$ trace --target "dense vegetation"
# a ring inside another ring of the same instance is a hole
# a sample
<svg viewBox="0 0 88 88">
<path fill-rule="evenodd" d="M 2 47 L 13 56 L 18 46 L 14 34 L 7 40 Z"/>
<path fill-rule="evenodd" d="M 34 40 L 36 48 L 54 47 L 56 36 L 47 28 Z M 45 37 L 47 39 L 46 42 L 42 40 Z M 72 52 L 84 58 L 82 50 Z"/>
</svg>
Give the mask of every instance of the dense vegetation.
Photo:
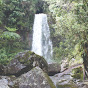
<svg viewBox="0 0 88 88">
<path fill-rule="evenodd" d="M 56 45 L 54 42 L 54 58 L 60 61 L 61 60 L 65 58 L 69 58 L 68 60 L 70 61 L 73 57 L 77 62 L 78 63 L 84 63 L 84 66 L 88 72 L 87 63 L 88 65 L 88 59 L 87 61 L 88 55 L 88 1 L 86 0 L 45 0 L 47 1 L 49 5 L 49 9 L 52 14 L 52 16 L 54 20 L 54 22 L 52 28 L 56 29 L 53 32 L 52 37 L 56 38 Z M 83 62 L 82 60 L 83 57 Z"/>
<path fill-rule="evenodd" d="M 21 51 L 28 48 L 26 46 L 28 45 L 26 36 L 27 34 L 32 32 L 32 30 L 34 15 L 36 13 L 47 13 L 49 18 L 49 23 L 51 31 L 51 37 L 53 42 L 54 50 L 54 59 L 60 61 L 65 58 L 69 58 L 69 60 L 73 58 L 77 60 L 80 62 L 79 60 L 83 58 L 83 60 L 85 64 L 85 68 L 88 70 L 87 66 L 88 60 L 85 58 L 88 58 L 88 1 L 86 0 L 0 0 L 0 63 L 8 63 L 6 62 L 13 58 L 13 56 L 17 54 L 20 50 Z"/>
<path fill-rule="evenodd" d="M 13 56 L 17 54 L 19 52 L 25 50 L 23 49 L 27 49 L 27 47 L 26 47 L 28 44 L 26 36 L 27 34 L 28 33 L 32 31 L 33 22 L 34 18 L 34 14 L 37 13 L 44 12 L 45 10 L 44 8 L 46 7 L 45 3 L 43 6 L 44 1 L 38 0 L 26 0 L 28 1 L 20 0 L 0 0 L 0 63 L 8 63 L 6 62 L 13 58 Z"/>
<path fill-rule="evenodd" d="M 58 44 L 55 46 L 59 46 L 54 49 L 56 50 L 54 51 L 59 52 L 57 56 L 61 57 L 62 55 L 62 57 L 66 55 L 67 56 L 69 54 L 73 56 L 74 56 L 72 50 L 73 52 L 74 47 L 77 45 L 78 45 L 80 49 L 79 50 L 80 52 L 83 51 L 83 50 L 85 46 L 84 46 L 87 41 L 87 37 L 88 21 L 88 10 L 87 12 L 88 7 L 87 4 L 88 4 L 86 0 L 66 0 L 68 1 L 64 0 L 66 1 L 60 0 L 57 1 L 53 0 L 47 0 L 50 6 L 49 7 L 50 10 L 53 15 L 53 19 L 55 20 L 55 25 L 54 23 L 53 27 L 55 30 L 56 31 L 52 33 L 54 33 L 53 35 L 54 37 L 58 37 L 57 40 L 58 40 Z"/>
</svg>

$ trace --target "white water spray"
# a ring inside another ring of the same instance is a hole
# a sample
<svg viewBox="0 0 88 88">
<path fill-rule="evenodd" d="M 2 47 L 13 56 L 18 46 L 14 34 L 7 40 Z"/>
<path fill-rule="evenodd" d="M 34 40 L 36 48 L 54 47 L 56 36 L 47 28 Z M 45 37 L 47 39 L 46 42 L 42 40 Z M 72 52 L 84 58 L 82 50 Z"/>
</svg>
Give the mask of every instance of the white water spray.
<svg viewBox="0 0 88 88">
<path fill-rule="evenodd" d="M 53 52 L 52 47 L 52 43 L 50 39 L 50 33 L 48 24 L 47 19 L 47 15 L 45 14 L 35 14 L 35 16 L 33 28 L 33 36 L 32 47 L 32 51 L 39 55 L 44 57 L 48 63 L 49 62 L 51 61 Z"/>
</svg>

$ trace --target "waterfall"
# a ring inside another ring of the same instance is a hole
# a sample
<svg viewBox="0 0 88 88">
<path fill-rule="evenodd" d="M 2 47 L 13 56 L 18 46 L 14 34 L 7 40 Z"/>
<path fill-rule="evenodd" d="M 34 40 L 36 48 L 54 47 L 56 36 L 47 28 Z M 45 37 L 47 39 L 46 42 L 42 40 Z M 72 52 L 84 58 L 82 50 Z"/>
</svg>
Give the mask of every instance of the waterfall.
<svg viewBox="0 0 88 88">
<path fill-rule="evenodd" d="M 53 52 L 52 47 L 52 43 L 50 39 L 50 33 L 48 24 L 47 19 L 47 15 L 42 13 L 43 14 L 35 14 L 35 16 L 33 28 L 33 36 L 32 47 L 32 51 L 39 55 L 44 57 L 48 63 L 49 62 L 50 62 L 52 58 L 52 54 Z"/>
</svg>

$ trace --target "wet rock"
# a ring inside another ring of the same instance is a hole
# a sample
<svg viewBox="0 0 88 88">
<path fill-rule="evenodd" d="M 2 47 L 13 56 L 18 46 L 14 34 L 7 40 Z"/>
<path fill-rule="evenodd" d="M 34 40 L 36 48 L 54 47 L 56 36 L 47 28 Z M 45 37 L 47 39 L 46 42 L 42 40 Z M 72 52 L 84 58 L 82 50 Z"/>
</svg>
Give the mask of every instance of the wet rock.
<svg viewBox="0 0 88 88">
<path fill-rule="evenodd" d="M 54 62 L 53 63 L 49 63 L 48 66 L 48 72 L 49 76 L 51 76 L 55 75 L 55 74 L 60 72 L 61 68 L 59 64 Z"/>
<path fill-rule="evenodd" d="M 30 71 L 22 75 L 16 80 L 15 81 L 16 88 L 56 88 L 51 80 L 47 74 L 43 72 L 43 70 L 38 67 L 33 68 L 31 71 Z"/>
<path fill-rule="evenodd" d="M 34 52 L 28 51 L 24 51 L 26 52 L 21 52 L 16 55 L 14 59 L 10 61 L 10 63 L 6 66 L 0 66 L 0 75 L 11 75 L 20 76 L 20 75 L 25 73 L 26 72 L 30 71 L 33 67 L 39 66 L 44 72 L 48 72 L 48 65 L 45 59 L 42 57 L 38 55 L 37 56 Z"/>
</svg>

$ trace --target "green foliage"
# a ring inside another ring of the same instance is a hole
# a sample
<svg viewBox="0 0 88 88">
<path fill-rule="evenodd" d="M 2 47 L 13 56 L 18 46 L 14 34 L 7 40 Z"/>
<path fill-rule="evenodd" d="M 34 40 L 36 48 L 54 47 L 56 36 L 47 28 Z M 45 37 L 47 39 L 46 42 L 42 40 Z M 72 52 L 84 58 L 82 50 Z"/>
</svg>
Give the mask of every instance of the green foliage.
<svg viewBox="0 0 88 88">
<path fill-rule="evenodd" d="M 54 47 L 53 51 L 54 49 L 53 53 L 54 59 L 58 61 L 60 63 L 62 59 L 63 59 L 67 56 L 69 51 L 68 50 L 68 49 L 64 47 L 68 47 L 67 46 L 66 42 L 65 45 L 63 42 L 59 42 L 59 47 Z M 70 50 L 71 52 L 71 49 Z"/>
<path fill-rule="evenodd" d="M 6 52 L 4 48 L 3 48 L 1 49 L 0 50 L 0 64 L 2 64 L 3 63 L 4 65 L 7 60 L 8 62 Z"/>
<path fill-rule="evenodd" d="M 74 58 L 72 57 L 79 58 L 80 60 L 82 52 L 84 51 L 83 48 L 85 44 L 88 40 L 88 18 L 87 20 L 88 16 L 88 4 L 87 6 L 88 2 L 85 0 L 56 0 L 58 1 L 52 0 L 45 0 L 47 1 L 49 5 L 49 9 L 52 14 L 54 21 L 55 19 L 55 25 L 54 23 L 52 27 L 56 30 L 53 33 L 53 37 L 57 37 L 59 40 L 59 36 L 58 35 L 62 36 L 62 37 L 59 41 L 55 42 L 58 43 L 55 45 L 59 45 L 59 47 L 55 46 L 54 51 L 54 57 L 59 59 L 61 58 L 63 59 L 65 57 Z M 75 50 L 75 45 L 78 44 L 79 44 L 80 48 L 80 50 Z"/>
<path fill-rule="evenodd" d="M 19 39 L 20 39 L 20 37 L 17 33 L 9 32 L 6 31 L 4 32 L 3 33 L 1 36 L 2 39 L 5 39 L 9 41 L 10 40 L 11 41 L 12 40 L 13 41 Z"/>
<path fill-rule="evenodd" d="M 17 53 L 18 52 L 9 54 L 6 52 L 6 48 L 2 48 L 1 50 L 0 48 L 0 64 L 4 64 L 4 65 L 8 64 L 10 60 L 12 60 Z"/>
<path fill-rule="evenodd" d="M 6 31 L 2 32 L 4 31 L 1 31 L 0 38 L 0 64 L 7 64 L 12 58 L 13 60 L 14 55 L 16 55 L 19 51 L 23 51 L 22 50 L 21 44 L 22 45 L 20 41 L 20 37 L 21 38 L 19 34 L 12 32 Z M 9 29 L 10 31 L 10 28 Z"/>
<path fill-rule="evenodd" d="M 14 32 L 18 30 L 19 29 L 14 28 L 4 27 L 9 31 Z"/>
<path fill-rule="evenodd" d="M 79 79 L 83 80 L 83 68 L 81 67 L 79 67 L 72 70 L 72 77 L 76 79 Z"/>
<path fill-rule="evenodd" d="M 2 24 L 2 20 L 4 15 L 3 12 L 3 5 L 2 0 L 0 0 L 0 27 Z"/>
<path fill-rule="evenodd" d="M 22 0 L 5 0 L 3 1 L 5 5 L 4 6 L 3 10 L 4 14 L 5 15 L 3 19 L 3 23 L 8 27 L 13 28 L 15 28 L 19 30 L 26 31 L 31 31 L 32 29 L 34 18 L 34 14 L 38 12 L 43 11 L 43 10 L 46 5 L 45 6 L 44 1 L 38 0 L 24 0 L 26 1 Z"/>
<path fill-rule="evenodd" d="M 6 52 L 4 48 L 3 48 L 1 49 L 0 50 L 0 58 L 7 59 L 7 57 Z"/>
<path fill-rule="evenodd" d="M 26 1 L 22 0 L 0 0 L 0 63 L 6 63 L 11 59 L 12 59 L 14 55 L 15 55 L 19 52 L 24 50 L 26 46 L 25 43 L 27 42 L 25 37 L 27 33 L 28 32 L 32 30 L 33 23 L 34 19 L 34 15 L 35 13 L 39 13 L 41 11 L 46 11 L 42 9 L 46 8 L 44 7 L 47 5 L 43 2 L 45 1 L 37 0 L 24 0 Z M 23 38 L 20 37 L 22 36 Z M 23 40 L 25 41 L 22 41 Z"/>
</svg>

